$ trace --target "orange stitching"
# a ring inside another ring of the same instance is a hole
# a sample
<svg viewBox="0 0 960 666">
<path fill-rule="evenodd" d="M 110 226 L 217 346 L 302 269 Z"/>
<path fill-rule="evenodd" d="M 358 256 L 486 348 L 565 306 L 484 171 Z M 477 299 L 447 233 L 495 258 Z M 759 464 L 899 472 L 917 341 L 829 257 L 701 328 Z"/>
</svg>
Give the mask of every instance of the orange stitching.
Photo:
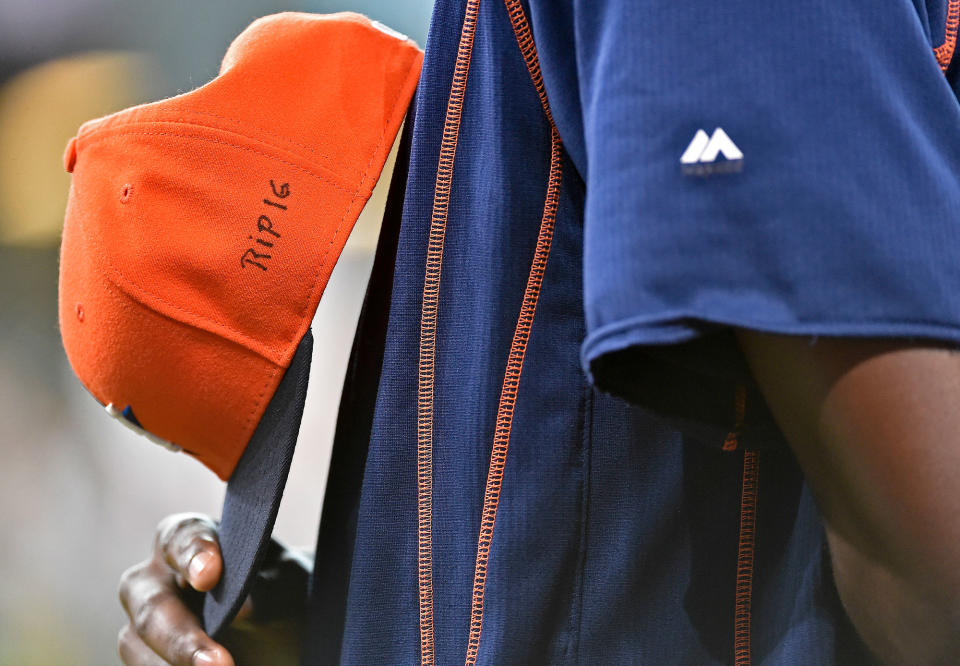
<svg viewBox="0 0 960 666">
<path fill-rule="evenodd" d="M 178 305 L 173 304 L 166 299 L 125 276 L 113 263 L 105 252 L 102 259 L 112 272 L 116 273 L 121 284 L 116 285 L 127 291 L 129 289 L 139 291 L 140 297 L 135 299 L 142 302 L 148 297 L 168 308 L 194 318 L 194 322 L 182 322 L 228 339 L 265 358 L 271 362 L 282 365 L 284 355 L 290 351 L 285 347 L 276 348 L 262 343 L 246 333 L 232 327 L 228 324 Z M 303 167 L 281 158 L 250 147 L 202 136 L 191 136 L 161 132 L 125 131 L 96 137 L 96 142 L 133 135 L 154 136 L 172 136 L 178 138 L 191 139 L 229 146 L 261 155 L 287 165 L 293 169 L 314 177 L 346 193 L 350 192 Z M 365 172 L 361 181 L 348 204 L 331 241 L 331 246 L 339 234 L 344 221 L 357 199 L 369 189 Z M 330 246 L 314 273 L 314 288 L 310 290 L 304 307 L 301 311 L 301 317 L 309 304 L 320 274 L 324 270 Z M 93 245 L 97 242 L 84 234 L 85 239 Z M 152 304 L 144 303 L 153 309 Z M 263 352 L 269 352 L 273 357 Z"/>
<path fill-rule="evenodd" d="M 171 136 L 176 138 L 200 140 L 254 152 L 292 165 L 308 174 L 317 178 L 344 192 L 349 192 L 350 188 L 343 186 L 342 181 L 354 182 L 356 176 L 352 174 L 345 175 L 292 148 L 268 141 L 260 137 L 244 134 L 238 131 L 208 124 L 203 124 L 186 120 L 150 120 L 111 124 L 81 136 L 83 149 L 109 139 L 130 135 L 159 136 Z M 254 148 L 226 138 L 216 138 L 202 134 L 228 135 L 240 138 L 263 149 Z M 262 149 L 271 150 L 290 159 L 285 160 L 269 154 Z M 307 164 L 307 167 L 289 160 L 296 160 Z M 178 132 L 179 126 L 192 129 Z M 326 174 L 315 173 L 314 168 Z"/>
<path fill-rule="evenodd" d="M 274 366 L 273 370 L 269 373 L 252 409 L 245 419 L 243 431 L 252 433 L 254 416 L 261 413 L 267 391 L 280 369 L 281 362 L 271 358 L 253 346 L 251 338 L 227 325 L 199 315 L 169 303 L 125 278 L 120 271 L 107 260 L 109 268 L 118 274 L 122 280 L 142 292 L 139 298 L 130 293 L 126 288 L 112 280 L 110 275 L 105 276 L 118 291 L 139 302 L 143 302 L 143 293 L 176 310 L 189 314 L 205 323 L 213 324 L 210 328 L 198 326 L 196 322 L 186 322 L 170 317 L 182 324 L 195 327 L 230 340 L 270 361 Z M 398 112 L 398 103 L 403 92 L 412 78 L 419 78 L 421 64 L 419 59 L 415 59 L 404 83 L 390 103 L 391 110 L 374 150 L 364 170 L 359 183 L 339 222 L 330 243 L 313 276 L 313 284 L 300 312 L 301 317 L 305 314 L 319 286 L 319 278 L 325 267 L 334 243 L 343 227 L 346 217 L 362 193 L 371 189 L 367 181 L 369 170 L 384 144 L 390 122 Z M 303 168 L 262 152 L 265 157 L 276 159 L 321 180 L 326 179 Z M 287 347 L 297 338 L 297 334 L 303 335 L 311 322 L 306 319 L 288 343 Z M 214 330 L 218 325 L 237 334 L 236 338 L 231 335 L 224 335 L 222 330 Z M 152 310 L 164 316 L 171 316 L 155 309 L 151 305 L 143 303 Z M 263 346 L 268 350 L 278 355 L 283 349 L 276 350 L 265 345 Z M 254 152 L 261 152 L 251 148 L 235 145 L 235 147 Z M 90 243 L 89 238 L 81 225 L 80 231 Z M 117 135 L 108 135 L 97 140 Z M 340 190 L 337 185 L 329 183 Z"/>
<path fill-rule="evenodd" d="M 234 123 L 242 127 L 246 126 L 254 130 L 284 143 L 304 149 L 313 155 L 323 158 L 338 167 L 342 167 L 337 157 L 332 157 L 308 145 L 270 131 L 255 123 L 206 111 L 190 109 L 181 109 L 176 111 L 177 114 L 187 114 L 213 118 Z M 161 119 L 144 121 L 138 120 L 120 123 L 108 123 L 98 126 L 87 133 L 87 137 L 99 131 L 105 131 L 111 128 L 132 124 L 141 124 L 159 122 L 179 122 L 231 132 L 232 130 L 191 122 L 184 119 L 176 118 L 170 120 Z M 177 99 L 193 93 L 214 83 L 220 76 L 219 75 L 208 83 L 191 92 L 161 101 L 165 102 L 171 99 Z M 332 167 L 318 164 L 320 166 L 347 180 L 351 180 Z M 390 104 L 392 114 L 393 113 L 396 102 L 403 89 L 402 87 Z M 171 113 L 164 109 L 154 107 L 149 110 L 161 113 Z M 412 64 L 419 69 L 419 58 L 415 56 Z M 255 138 L 241 132 L 234 132 L 249 139 Z M 376 150 L 378 151 L 383 138 L 382 133 Z M 283 150 L 291 150 L 280 146 L 275 146 Z M 352 172 L 347 176 L 356 176 Z M 79 135 L 84 133 L 82 127 Z M 148 108 L 154 105 L 143 105 Z M 257 137 L 255 140 L 263 141 Z"/>
<path fill-rule="evenodd" d="M 368 181 L 368 176 L 370 169 L 384 144 L 391 121 L 400 113 L 401 117 L 406 114 L 406 109 L 397 106 L 403 92 L 411 82 L 415 82 L 419 79 L 421 63 L 419 58 L 415 58 L 402 87 L 398 88 L 397 92 L 390 104 L 391 108 L 388 122 L 384 124 L 376 146 L 362 173 L 360 182 L 332 237 L 324 255 L 321 259 L 320 267 L 315 271 L 313 284 L 308 297 L 300 311 L 301 318 L 305 314 L 309 306 L 314 300 L 316 292 L 320 288 L 319 277 L 325 267 L 335 240 L 339 237 L 345 218 L 363 192 L 369 198 L 382 171 L 378 173 L 376 179 Z M 304 319 L 299 332 L 301 337 L 313 322 Z M 385 163 L 387 155 L 383 155 Z M 390 137 L 392 142 L 395 137 Z"/>
<path fill-rule="evenodd" d="M 158 124 L 179 124 L 231 133 L 288 152 L 295 153 L 298 157 L 312 160 L 318 156 L 340 168 L 344 165 L 336 163 L 336 159 L 304 144 L 268 131 L 253 123 L 249 123 L 245 126 L 244 121 L 207 112 L 185 109 L 177 110 L 175 113 L 157 110 L 159 117 L 147 119 L 132 119 L 121 122 L 114 122 L 97 126 L 91 130 L 84 131 L 81 127 L 80 136 L 84 138 L 92 138 L 101 133 L 125 127 Z M 202 118 L 213 118 L 224 121 L 233 121 L 240 129 L 231 128 L 177 116 L 189 116 L 190 114 Z M 330 171 L 342 179 L 353 179 L 346 176 L 356 176 L 356 173 L 342 174 L 334 168 L 316 161 L 317 166 Z M 254 135 L 259 133 L 277 142 L 266 141 L 263 137 Z M 301 150 L 307 151 L 311 156 L 301 154 Z M 256 131 L 245 134 L 244 129 Z"/>
<path fill-rule="evenodd" d="M 933 50 L 941 68 L 945 73 L 953 58 L 957 40 L 958 32 L 958 27 L 960 27 L 960 0 L 949 0 L 946 21 L 944 42 L 938 47 Z"/>
<path fill-rule="evenodd" d="M 256 131 L 288 144 L 301 148 L 316 156 L 321 157 L 339 167 L 343 166 L 337 158 L 321 152 L 315 148 L 303 143 L 292 140 L 270 131 L 256 124 L 239 119 L 203 111 L 186 109 L 188 110 L 180 110 L 179 113 L 185 113 L 214 118 L 226 121 L 231 121 L 242 127 L 246 124 L 248 126 Z M 331 167 L 327 167 L 336 173 L 338 172 Z"/>
<path fill-rule="evenodd" d="M 435 660 L 432 570 L 432 520 L 434 384 L 437 316 L 444 241 L 455 155 L 480 0 L 468 0 L 465 11 L 443 129 L 435 186 L 435 192 L 428 240 L 422 306 L 418 377 L 417 464 L 418 502 L 418 582 L 421 665 L 432 666 Z"/>
<path fill-rule="evenodd" d="M 548 181 L 548 190 L 536 248 L 508 358 L 498 411 L 486 486 L 478 541 L 468 646 L 465 663 L 469 666 L 476 663 L 482 627 L 485 584 L 492 539 L 509 444 L 513 418 L 524 359 L 552 241 L 558 204 L 561 175 L 561 144 L 557 130 L 551 128 L 551 163 Z"/>
<path fill-rule="evenodd" d="M 101 252 L 107 267 L 117 275 L 118 279 L 112 279 L 116 286 L 128 296 L 161 314 L 181 323 L 206 331 L 232 341 L 271 362 L 282 366 L 286 355 L 292 356 L 290 345 L 297 337 L 298 332 L 302 337 L 311 322 L 304 320 L 284 347 L 275 348 L 264 344 L 243 332 L 227 324 L 172 303 L 128 278 Z M 323 256 L 313 275 L 313 284 L 298 315 L 303 318 L 319 286 L 319 277 L 324 270 L 332 248 L 342 229 L 345 219 L 362 193 L 368 196 L 373 184 L 367 182 L 370 168 L 382 148 L 390 122 L 384 125 L 375 148 L 364 170 L 360 181 L 345 209 Z M 157 135 L 193 139 L 229 146 L 258 154 L 278 161 L 326 183 L 348 195 L 350 191 L 299 165 L 250 147 L 208 137 L 157 132 L 143 132 L 127 131 L 108 133 L 105 127 L 103 136 L 92 135 L 86 145 L 126 135 Z M 419 77 L 419 61 L 415 59 L 405 82 L 391 102 L 390 120 L 397 114 L 400 97 L 410 79 Z M 194 321 L 183 321 L 168 312 L 164 312 L 147 302 L 148 297 L 168 308 L 191 317 Z M 99 245 L 89 237 L 81 224 L 81 232 L 88 243 Z"/>
<path fill-rule="evenodd" d="M 271 369 L 267 375 L 266 380 L 250 411 L 247 415 L 241 428 L 241 433 L 248 433 L 246 440 L 249 441 L 253 433 L 252 421 L 254 416 L 260 411 L 263 404 L 267 390 L 271 383 L 282 368 L 271 360 Z M 130 294 L 107 276 L 104 284 L 109 289 L 113 289 L 119 296 L 137 300 Z M 161 316 L 167 316 L 156 311 L 151 309 L 152 312 Z M 179 323 L 185 326 L 190 325 L 175 319 Z"/>
<path fill-rule="evenodd" d="M 735 392 L 735 419 L 733 429 L 728 433 L 722 446 L 722 451 L 733 451 L 737 449 L 739 445 L 739 437 L 742 431 L 744 423 L 746 390 L 744 385 L 737 385 Z"/>
<path fill-rule="evenodd" d="M 515 0 L 505 0 L 517 41 L 551 128 L 551 153 L 546 195 L 537 243 L 508 357 L 496 421 L 496 425 L 484 496 L 477 550 L 469 633 L 465 665 L 476 665 L 483 622 L 485 584 L 495 523 L 510 439 L 513 419 L 526 348 L 528 343 L 553 238 L 562 174 L 562 145 L 559 134 L 554 124 L 544 89 L 537 53 L 522 6 Z"/>
<path fill-rule="evenodd" d="M 549 123 L 551 127 L 555 127 L 554 122 L 546 94 L 536 48 L 524 10 L 519 0 L 505 0 L 505 5 L 509 15 L 519 47 Z"/>
<path fill-rule="evenodd" d="M 758 476 L 759 466 L 758 453 L 754 451 L 745 451 L 744 457 L 736 583 L 734 646 L 735 666 L 749 666 L 751 662 L 751 613 L 753 572 L 757 507 L 758 501 Z"/>
</svg>

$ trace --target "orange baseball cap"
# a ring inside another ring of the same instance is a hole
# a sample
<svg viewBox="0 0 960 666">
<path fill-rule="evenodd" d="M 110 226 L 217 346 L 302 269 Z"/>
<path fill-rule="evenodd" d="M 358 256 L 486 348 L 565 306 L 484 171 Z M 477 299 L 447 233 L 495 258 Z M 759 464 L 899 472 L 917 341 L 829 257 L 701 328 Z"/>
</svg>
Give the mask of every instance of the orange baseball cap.
<svg viewBox="0 0 960 666">
<path fill-rule="evenodd" d="M 302 416 L 312 347 L 310 323 L 343 245 L 378 179 L 413 94 L 423 57 L 414 42 L 360 15 L 283 13 L 256 20 L 230 45 L 217 78 L 188 94 L 132 108 L 84 124 L 66 148 L 65 167 L 73 176 L 60 251 L 59 326 L 67 356 L 80 381 L 110 413 L 154 440 L 195 456 L 228 483 L 220 534 L 225 570 L 219 586 L 207 597 L 203 615 L 211 635 L 231 621 L 242 602 L 273 528 Z"/>
</svg>

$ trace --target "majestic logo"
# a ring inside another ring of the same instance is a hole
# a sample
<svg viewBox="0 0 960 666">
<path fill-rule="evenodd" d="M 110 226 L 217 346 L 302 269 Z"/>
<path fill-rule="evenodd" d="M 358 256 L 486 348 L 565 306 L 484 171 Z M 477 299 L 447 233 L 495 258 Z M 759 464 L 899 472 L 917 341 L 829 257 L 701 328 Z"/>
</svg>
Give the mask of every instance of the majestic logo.
<svg viewBox="0 0 960 666">
<path fill-rule="evenodd" d="M 709 138 L 704 129 L 699 129 L 681 157 L 680 161 L 684 173 L 688 175 L 708 175 L 722 173 L 733 173 L 741 171 L 743 167 L 744 155 L 723 129 L 718 127 Z M 726 160 L 718 162 L 717 158 L 721 153 Z"/>
</svg>

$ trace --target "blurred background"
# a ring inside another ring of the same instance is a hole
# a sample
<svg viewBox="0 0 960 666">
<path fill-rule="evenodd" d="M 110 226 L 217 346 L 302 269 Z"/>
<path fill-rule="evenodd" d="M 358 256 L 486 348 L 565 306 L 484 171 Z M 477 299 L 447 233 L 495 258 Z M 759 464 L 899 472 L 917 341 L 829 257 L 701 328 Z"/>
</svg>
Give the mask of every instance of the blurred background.
<svg viewBox="0 0 960 666">
<path fill-rule="evenodd" d="M 57 270 L 59 239 L 69 180 L 62 163 L 63 147 L 83 121 L 135 104 L 185 92 L 213 79 L 229 42 L 256 17 L 289 9 L 321 13 L 346 10 L 362 12 L 424 44 L 432 1 L 428 0 L 351 0 L 278 3 L 265 0 L 183 0 L 147 3 L 124 0 L 0 0 L 0 582 L 0 665 L 116 664 L 116 634 L 125 618 L 115 597 L 121 571 L 148 555 L 155 524 L 170 512 L 200 511 L 218 515 L 224 486 L 197 462 L 150 444 L 108 417 L 73 377 L 62 348 L 57 327 Z M 318 523 L 337 404 L 350 345 L 372 259 L 389 175 L 386 171 L 335 270 L 314 322 L 315 348 L 311 385 L 299 444 L 276 532 L 285 542 L 312 548 Z"/>
</svg>

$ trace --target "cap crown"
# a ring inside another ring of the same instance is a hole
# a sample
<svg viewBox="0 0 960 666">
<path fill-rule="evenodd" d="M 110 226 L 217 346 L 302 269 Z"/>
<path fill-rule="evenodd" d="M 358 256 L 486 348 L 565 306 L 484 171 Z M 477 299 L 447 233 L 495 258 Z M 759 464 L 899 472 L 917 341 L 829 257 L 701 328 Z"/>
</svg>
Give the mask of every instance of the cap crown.
<svg viewBox="0 0 960 666">
<path fill-rule="evenodd" d="M 364 17 L 353 14 L 317 15 L 286 13 L 258 19 L 231 44 L 217 78 L 192 92 L 86 123 L 67 147 L 64 164 L 73 174 L 61 252 L 60 321 L 65 348 L 78 377 L 101 403 L 130 408 L 147 431 L 193 453 L 223 478 L 228 478 L 308 327 L 337 258 L 380 173 L 416 84 L 422 55 L 413 42 L 388 34 Z"/>
</svg>

